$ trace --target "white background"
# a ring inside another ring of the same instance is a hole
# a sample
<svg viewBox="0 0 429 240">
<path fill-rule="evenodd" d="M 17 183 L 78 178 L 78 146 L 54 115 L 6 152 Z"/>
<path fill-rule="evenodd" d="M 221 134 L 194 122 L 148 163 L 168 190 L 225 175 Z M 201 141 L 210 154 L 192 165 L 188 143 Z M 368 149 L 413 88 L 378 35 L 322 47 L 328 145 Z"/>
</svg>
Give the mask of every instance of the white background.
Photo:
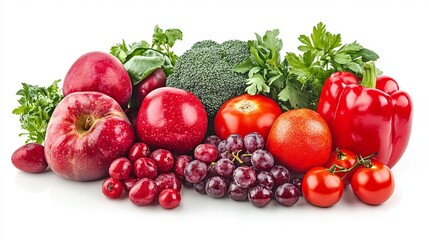
<svg viewBox="0 0 429 240">
<path fill-rule="evenodd" d="M 1 61 L 0 114 L 1 118 L 0 169 L 0 239 L 148 239 L 206 238 L 213 239 L 231 238 L 250 239 L 325 239 L 383 239 L 409 237 L 427 239 L 428 189 L 427 103 L 428 71 L 428 8 L 424 1 L 292 1 L 189 1 L 185 2 L 160 0 L 154 1 L 36 1 L 9 0 L 1 2 Z M 200 195 L 189 189 L 182 191 L 183 199 L 180 207 L 171 211 L 163 210 L 160 206 L 136 207 L 127 199 L 109 200 L 101 193 L 101 181 L 85 183 L 68 181 L 49 172 L 42 174 L 26 174 L 14 168 L 10 160 L 13 151 L 26 141 L 17 135 L 21 132 L 18 117 L 10 113 L 18 105 L 16 93 L 23 82 L 46 86 L 56 79 L 63 79 L 69 67 L 82 54 L 95 50 L 108 52 L 111 46 L 124 39 L 130 43 L 144 39 L 150 41 L 154 26 L 158 23 L 161 28 L 181 28 L 185 38 L 173 48 L 180 55 L 196 41 L 206 39 L 221 41 L 231 39 L 254 39 L 254 32 L 262 34 L 268 29 L 279 28 L 284 42 L 283 54 L 286 50 L 297 52 L 299 34 L 308 34 L 319 21 L 324 22 L 331 33 L 342 33 L 343 42 L 359 41 L 362 45 L 375 51 L 381 56 L 377 66 L 396 79 L 402 89 L 409 92 L 414 102 L 414 116 L 412 136 L 403 158 L 393 169 L 396 180 L 396 189 L 390 200 L 381 206 L 368 206 L 358 201 L 348 188 L 338 205 L 325 209 L 314 207 L 301 198 L 297 204 L 290 208 L 282 207 L 274 202 L 262 209 L 227 199 L 218 200 Z"/>
</svg>

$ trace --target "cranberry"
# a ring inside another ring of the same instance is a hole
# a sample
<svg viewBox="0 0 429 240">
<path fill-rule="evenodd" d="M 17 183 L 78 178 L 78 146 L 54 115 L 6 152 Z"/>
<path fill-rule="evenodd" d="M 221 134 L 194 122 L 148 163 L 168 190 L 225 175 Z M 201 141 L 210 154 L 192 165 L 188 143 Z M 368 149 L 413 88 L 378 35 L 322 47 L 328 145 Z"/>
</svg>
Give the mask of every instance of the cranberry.
<svg viewBox="0 0 429 240">
<path fill-rule="evenodd" d="M 134 185 L 129 192 L 129 199 L 135 204 L 141 206 L 147 205 L 152 203 L 157 196 L 158 195 L 158 191 L 156 183 L 152 180 L 148 178 L 142 178 L 134 184 Z"/>
<path fill-rule="evenodd" d="M 149 157 L 151 153 L 149 146 L 145 143 L 141 142 L 136 142 L 130 149 L 128 155 L 128 159 L 133 162 L 134 162 L 138 159 L 144 157 Z"/>
<path fill-rule="evenodd" d="M 154 151 L 153 151 L 150 156 L 156 163 L 158 168 L 158 171 L 161 173 L 165 173 L 171 170 L 174 164 L 174 156 L 170 151 L 163 149 L 158 149 Z"/>
<path fill-rule="evenodd" d="M 142 157 L 142 158 L 136 160 L 134 164 L 134 174 L 138 179 L 145 178 L 155 179 L 157 177 L 158 173 L 158 168 L 154 160 L 150 158 L 146 157 Z"/>
<path fill-rule="evenodd" d="M 218 158 L 218 154 L 217 147 L 211 144 L 206 143 L 204 144 L 200 144 L 195 148 L 194 153 L 194 158 L 198 160 L 202 161 L 206 163 L 210 163 L 214 161 Z"/>
<path fill-rule="evenodd" d="M 125 179 L 129 178 L 130 174 L 132 173 L 133 167 L 132 163 L 126 158 L 124 157 L 120 157 L 122 158 L 115 159 L 110 165 L 109 169 L 109 173 L 110 177 L 118 179 Z"/>
<path fill-rule="evenodd" d="M 12 155 L 11 159 L 14 166 L 18 169 L 25 172 L 33 173 L 37 173 L 44 172 L 48 166 L 44 153 L 44 148 L 41 144 L 33 143 L 27 143 L 16 150 Z"/>
<path fill-rule="evenodd" d="M 160 174 L 155 180 L 155 182 L 157 185 L 159 192 L 163 191 L 165 189 L 174 189 L 180 191 L 181 189 L 181 183 L 175 175 L 174 173 L 163 173 L 165 174 Z"/>
<path fill-rule="evenodd" d="M 113 178 L 108 178 L 103 182 L 102 187 L 102 191 L 105 196 L 112 199 L 116 199 L 120 197 L 122 195 L 123 189 L 123 184 L 120 180 Z"/>
<path fill-rule="evenodd" d="M 173 170 L 176 175 L 180 177 L 184 177 L 184 170 L 187 164 L 192 161 L 191 157 L 187 155 L 179 155 L 181 156 L 177 156 L 177 158 L 176 158 Z"/>
<path fill-rule="evenodd" d="M 136 178 L 132 177 L 122 180 L 124 187 L 126 191 L 130 191 L 130 190 L 138 180 Z"/>
<path fill-rule="evenodd" d="M 164 189 L 159 195 L 159 203 L 163 208 L 167 209 L 171 209 L 175 208 L 179 206 L 181 201 L 181 196 L 179 191 L 174 189 Z"/>
</svg>

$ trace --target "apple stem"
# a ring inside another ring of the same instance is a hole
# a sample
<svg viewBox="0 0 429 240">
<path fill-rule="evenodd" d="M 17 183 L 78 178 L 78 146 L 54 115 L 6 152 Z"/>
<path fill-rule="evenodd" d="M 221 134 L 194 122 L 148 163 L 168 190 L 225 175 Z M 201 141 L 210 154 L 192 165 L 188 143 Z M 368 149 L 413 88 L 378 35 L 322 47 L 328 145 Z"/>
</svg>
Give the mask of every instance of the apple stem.
<svg viewBox="0 0 429 240">
<path fill-rule="evenodd" d="M 82 129 L 87 130 L 91 127 L 92 123 L 93 122 L 91 117 L 89 116 L 88 116 L 85 121 L 84 128 Z"/>
</svg>

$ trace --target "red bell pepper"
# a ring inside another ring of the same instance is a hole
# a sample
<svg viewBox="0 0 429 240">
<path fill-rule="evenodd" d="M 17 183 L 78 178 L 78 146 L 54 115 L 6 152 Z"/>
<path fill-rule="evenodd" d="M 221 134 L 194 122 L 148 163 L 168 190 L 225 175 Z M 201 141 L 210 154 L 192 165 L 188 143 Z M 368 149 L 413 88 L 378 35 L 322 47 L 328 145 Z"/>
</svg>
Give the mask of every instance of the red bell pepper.
<svg viewBox="0 0 429 240">
<path fill-rule="evenodd" d="M 346 72 L 338 72 L 331 75 L 326 81 L 323 87 L 319 101 L 317 112 L 322 115 L 329 125 L 332 134 L 333 148 L 341 148 L 348 149 L 356 153 L 366 156 L 378 151 L 377 160 L 391 168 L 398 162 L 407 147 L 410 136 L 412 125 L 412 117 L 413 105 L 410 97 L 405 91 L 400 91 L 397 82 L 392 78 L 385 76 L 376 77 L 374 62 L 369 62 L 364 65 L 364 73 L 362 81 L 352 73 Z"/>
</svg>

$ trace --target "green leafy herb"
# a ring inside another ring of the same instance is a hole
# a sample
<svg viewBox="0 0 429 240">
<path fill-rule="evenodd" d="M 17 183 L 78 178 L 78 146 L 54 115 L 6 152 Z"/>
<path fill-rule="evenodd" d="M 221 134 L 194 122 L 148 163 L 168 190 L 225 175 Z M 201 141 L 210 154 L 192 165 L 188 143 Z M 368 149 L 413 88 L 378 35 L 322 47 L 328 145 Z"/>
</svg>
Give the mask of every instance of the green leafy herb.
<svg viewBox="0 0 429 240">
<path fill-rule="evenodd" d="M 300 55 L 290 52 L 286 53 L 286 60 L 288 64 L 288 70 L 303 86 L 303 91 L 306 91 L 309 101 L 308 103 L 311 108 L 316 109 L 321 90 L 325 81 L 332 73 L 342 71 L 352 72 L 358 76 L 362 76 L 363 72 L 363 64 L 368 61 L 376 61 L 379 57 L 376 53 L 360 45 L 356 41 L 348 44 L 342 44 L 340 34 L 333 34 L 327 31 L 325 25 L 320 22 L 314 27 L 310 36 L 302 35 L 298 38 L 302 44 L 297 48 L 304 53 Z"/>
<path fill-rule="evenodd" d="M 63 96 L 61 91 L 58 86 L 58 83 L 62 80 L 56 80 L 48 87 L 41 87 L 24 83 L 22 83 L 22 88 L 16 94 L 21 97 L 17 102 L 21 105 L 14 109 L 12 113 L 20 116 L 21 129 L 27 131 L 18 135 L 27 137 L 26 143 L 30 142 L 34 142 L 42 144 L 44 141 L 47 127 L 51 116 L 58 103 L 62 100 Z"/>
<path fill-rule="evenodd" d="M 174 45 L 177 40 L 182 40 L 183 35 L 181 30 L 177 29 L 169 29 L 165 30 L 165 32 L 157 25 L 156 24 L 155 28 L 152 41 L 152 48 L 164 53 L 168 56 L 171 61 L 171 62 L 174 66 L 176 62 L 178 58 L 178 57 L 175 53 L 171 51 L 171 49 Z"/>
<path fill-rule="evenodd" d="M 177 40 L 182 40 L 182 32 L 178 29 L 168 29 L 164 31 L 157 25 L 154 30 L 152 45 L 145 41 L 136 42 L 130 45 L 127 45 L 124 40 L 111 48 L 109 52 L 123 63 L 131 78 L 134 85 L 138 84 L 156 69 L 162 67 L 166 75 L 168 76 L 173 72 L 174 66 L 178 58 L 178 57 L 171 49 Z"/>
<path fill-rule="evenodd" d="M 243 62 L 235 66 L 233 70 L 240 73 L 248 73 L 247 85 L 246 92 L 250 94 L 263 94 L 272 98 L 278 102 L 282 107 L 285 110 L 296 108 L 307 107 L 307 99 L 304 93 L 300 91 L 302 87 L 302 84 L 288 74 L 287 63 L 281 60 L 280 52 L 283 46 L 282 40 L 278 38 L 279 32 L 278 28 L 273 30 L 266 31 L 265 35 L 261 37 L 259 34 L 255 34 L 257 39 L 248 41 L 248 45 L 251 55 Z"/>
<path fill-rule="evenodd" d="M 248 42 L 248 46 L 251 53 L 251 56 L 241 63 L 235 66 L 234 70 L 241 73 L 248 73 L 246 92 L 250 94 L 264 94 L 276 100 L 284 110 L 303 108 L 307 108 L 316 109 L 322 87 L 326 79 L 333 73 L 339 71 L 348 71 L 362 77 L 363 72 L 363 64 L 368 61 L 374 61 L 378 59 L 378 55 L 374 52 L 361 46 L 356 42 L 348 44 L 342 44 L 340 34 L 333 34 L 327 31 L 324 24 L 320 23 L 314 27 L 311 36 L 302 35 L 298 38 L 302 44 L 298 48 L 303 54 L 296 54 L 291 52 L 287 52 L 285 58 L 281 60 L 280 52 L 282 48 L 282 40 L 278 38 L 279 30 L 276 29 L 267 31 L 263 37 L 256 33 L 256 40 L 252 40 Z"/>
</svg>

